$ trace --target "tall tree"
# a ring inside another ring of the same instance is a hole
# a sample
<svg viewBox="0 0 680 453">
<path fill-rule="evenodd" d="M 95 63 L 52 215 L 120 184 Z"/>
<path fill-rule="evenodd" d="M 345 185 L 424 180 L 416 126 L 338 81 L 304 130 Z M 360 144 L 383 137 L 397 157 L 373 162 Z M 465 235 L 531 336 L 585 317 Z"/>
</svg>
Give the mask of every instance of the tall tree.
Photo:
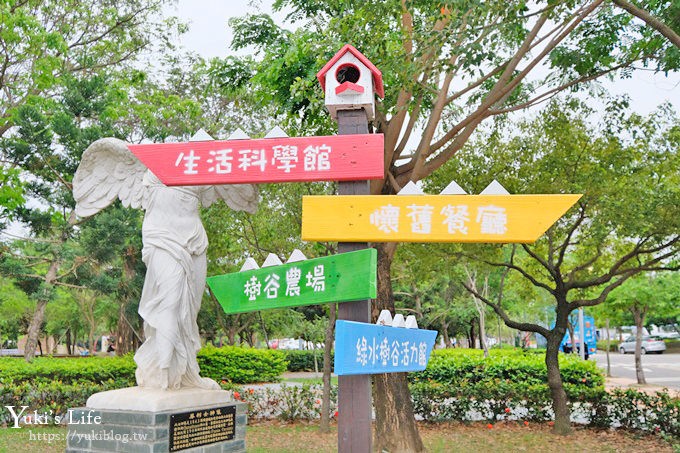
<svg viewBox="0 0 680 453">
<path fill-rule="evenodd" d="M 509 269 L 549 296 L 554 308 L 554 326 L 550 327 L 510 317 L 501 302 L 489 300 L 468 285 L 468 290 L 492 307 L 509 327 L 542 335 L 547 339 L 546 363 L 556 422 L 562 432 L 570 431 L 569 412 L 557 360 L 560 343 L 565 334 L 570 313 L 577 308 L 595 306 L 605 302 L 612 291 L 634 276 L 644 272 L 679 269 L 677 258 L 680 251 L 680 196 L 677 167 L 680 162 L 680 122 L 671 109 L 663 108 L 646 118 L 617 109 L 612 110 L 603 121 L 599 131 L 585 124 L 592 112 L 577 102 L 556 102 L 536 119 L 516 125 L 516 130 L 496 130 L 476 141 L 461 160 L 447 164 L 447 171 L 437 176 L 442 187 L 453 173 L 460 180 L 469 181 L 479 191 L 490 178 L 500 179 L 511 193 L 584 193 L 582 199 L 535 244 L 512 248 L 502 260 L 479 257 L 492 266 Z M 512 140 L 503 140 L 505 135 L 512 135 Z"/>
<path fill-rule="evenodd" d="M 383 72 L 386 96 L 378 103 L 374 130 L 385 135 L 385 179 L 372 183 L 373 194 L 394 194 L 409 181 L 417 181 L 433 173 L 457 153 L 485 119 L 533 106 L 564 90 L 581 88 L 582 84 L 640 62 L 668 72 L 679 66 L 671 43 L 605 0 L 544 2 L 468 1 L 436 3 L 429 1 L 342 2 L 309 0 L 276 0 L 275 8 L 290 8 L 289 19 L 301 27 L 292 33 L 275 25 L 270 17 L 258 14 L 232 21 L 235 50 L 254 45 L 259 58 L 251 81 L 263 102 L 274 102 L 292 128 L 304 133 L 326 133 L 334 129 L 322 109 L 321 92 L 313 75 L 344 43 L 351 42 Z M 423 446 L 415 425 L 405 374 L 375 375 L 374 396 L 376 411 L 376 450 L 421 451 Z M 383 309 L 395 309 L 390 274 L 396 243 L 377 245 L 379 260 L 379 289 L 374 314 Z M 648 6 L 653 14 L 664 8 L 665 2 L 649 2 Z M 544 73 L 535 69 L 548 66 Z"/>
<path fill-rule="evenodd" d="M 623 317 L 627 322 L 631 318 L 636 328 L 635 361 L 636 377 L 638 384 L 647 384 L 642 364 L 642 357 L 643 349 L 642 345 L 643 329 L 647 323 L 648 316 L 655 312 L 657 316 L 664 312 L 668 313 L 669 309 L 677 311 L 677 295 L 680 287 L 677 275 L 662 274 L 639 276 L 629 280 L 611 293 L 611 307 L 628 315 Z"/>
<path fill-rule="evenodd" d="M 0 158 L 3 174 L 19 171 L 29 176 L 24 198 L 32 203 L 22 203 L 13 210 L 14 217 L 23 222 L 34 236 L 42 239 L 34 264 L 23 260 L 23 269 L 12 269 L 35 281 L 30 287 L 30 294 L 36 298 L 36 308 L 29 330 L 25 354 L 28 361 L 32 358 L 48 301 L 53 297 L 55 284 L 67 284 L 62 280 L 67 274 L 61 268 L 66 259 L 62 245 L 73 235 L 72 199 L 70 195 L 70 180 L 81 153 L 87 144 L 102 135 L 117 135 L 113 130 L 113 122 L 121 116 L 113 107 L 124 108 L 124 90 L 118 90 L 120 81 L 139 80 L 137 71 L 129 70 L 144 50 L 152 47 L 154 40 L 167 43 L 167 33 L 174 20 L 163 21 L 160 14 L 164 1 L 150 1 L 128 0 L 120 2 L 93 0 L 79 1 L 69 0 L 27 1 L 11 0 L 0 5 L 0 46 L 3 50 L 0 56 Z M 3 254 L 4 270 L 9 271 L 8 263 L 18 264 L 19 254 Z M 127 71 L 126 77 L 116 78 L 113 74 Z"/>
</svg>

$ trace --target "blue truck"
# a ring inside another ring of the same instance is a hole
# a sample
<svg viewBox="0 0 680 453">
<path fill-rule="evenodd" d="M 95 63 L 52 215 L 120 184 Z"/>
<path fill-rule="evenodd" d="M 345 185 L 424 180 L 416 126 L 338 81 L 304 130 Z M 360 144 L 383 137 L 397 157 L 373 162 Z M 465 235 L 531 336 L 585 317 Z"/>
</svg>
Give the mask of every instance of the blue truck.
<svg viewBox="0 0 680 453">
<path fill-rule="evenodd" d="M 570 322 L 574 329 L 574 340 L 576 344 L 575 348 L 571 343 L 571 339 L 568 330 L 565 334 L 560 345 L 560 349 L 565 352 L 578 352 L 580 345 L 580 326 L 578 320 L 578 315 L 576 311 L 570 315 Z M 592 316 L 583 315 L 585 335 L 584 338 L 587 348 L 587 352 L 586 356 L 595 354 L 597 350 L 597 336 L 594 319 Z"/>
</svg>

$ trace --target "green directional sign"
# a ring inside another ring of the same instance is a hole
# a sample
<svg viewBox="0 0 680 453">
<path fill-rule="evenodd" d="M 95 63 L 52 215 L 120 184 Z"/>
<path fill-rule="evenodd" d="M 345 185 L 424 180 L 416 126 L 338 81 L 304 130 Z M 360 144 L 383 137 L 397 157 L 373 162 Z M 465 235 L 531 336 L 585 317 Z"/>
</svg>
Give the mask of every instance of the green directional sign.
<svg viewBox="0 0 680 453">
<path fill-rule="evenodd" d="M 359 300 L 375 298 L 377 290 L 377 277 L 376 273 L 377 253 L 375 249 L 365 249 L 357 251 L 258 269 L 210 277 L 206 278 L 209 288 L 227 314 L 247 312 L 269 309 L 293 307 L 316 304 Z"/>
</svg>

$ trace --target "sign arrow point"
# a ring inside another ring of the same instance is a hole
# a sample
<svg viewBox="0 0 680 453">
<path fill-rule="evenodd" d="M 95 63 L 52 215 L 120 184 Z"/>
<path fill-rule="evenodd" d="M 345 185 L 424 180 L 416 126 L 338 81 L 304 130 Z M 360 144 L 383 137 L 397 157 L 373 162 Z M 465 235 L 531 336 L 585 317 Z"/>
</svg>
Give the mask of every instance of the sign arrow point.
<svg viewBox="0 0 680 453">
<path fill-rule="evenodd" d="M 377 325 L 392 326 L 392 322 L 393 322 L 391 313 L 390 311 L 385 309 L 386 310 L 382 310 L 376 323 Z"/>
<path fill-rule="evenodd" d="M 497 180 L 493 180 L 479 195 L 508 195 L 510 194 Z"/>
<path fill-rule="evenodd" d="M 467 192 L 458 185 L 455 181 L 451 181 L 441 192 L 440 194 L 443 195 L 467 195 Z"/>
<path fill-rule="evenodd" d="M 276 126 L 268 132 L 264 138 L 287 138 L 288 136 L 286 132 L 282 130 L 279 126 Z"/>
<path fill-rule="evenodd" d="M 290 256 L 286 262 L 287 263 L 289 263 L 303 261 L 307 260 L 306 256 L 298 249 L 294 249 Z"/>
<path fill-rule="evenodd" d="M 243 140 L 250 139 L 250 138 L 242 129 L 238 128 L 228 137 L 228 140 Z"/>
<path fill-rule="evenodd" d="M 393 317 L 392 327 L 398 327 L 403 328 L 406 326 L 404 316 L 401 314 L 395 314 L 394 319 Z"/>
<path fill-rule="evenodd" d="M 408 329 L 418 329 L 418 326 L 417 321 L 415 315 L 410 315 L 406 317 L 405 326 Z"/>
<path fill-rule="evenodd" d="M 398 193 L 397 195 L 424 195 L 424 193 L 413 181 L 409 181 Z"/>
<path fill-rule="evenodd" d="M 208 134 L 205 130 L 201 128 L 188 140 L 191 142 L 214 141 L 214 138 Z"/>
<path fill-rule="evenodd" d="M 267 267 L 275 266 L 283 264 L 282 262 L 276 254 L 270 253 L 262 265 L 262 268 Z"/>
<path fill-rule="evenodd" d="M 251 257 L 250 257 L 248 258 L 247 258 L 239 272 L 243 272 L 249 270 L 259 269 L 259 267 L 256 261 Z"/>
</svg>

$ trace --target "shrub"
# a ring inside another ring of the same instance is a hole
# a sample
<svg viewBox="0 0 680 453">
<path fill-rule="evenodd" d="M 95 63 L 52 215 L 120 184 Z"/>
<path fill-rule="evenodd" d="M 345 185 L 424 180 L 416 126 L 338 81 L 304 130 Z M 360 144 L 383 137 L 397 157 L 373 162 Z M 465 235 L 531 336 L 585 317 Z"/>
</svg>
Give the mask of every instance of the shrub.
<svg viewBox="0 0 680 453">
<path fill-rule="evenodd" d="M 287 361 L 288 362 L 287 371 L 293 372 L 310 371 L 315 371 L 314 362 L 314 351 L 310 350 L 279 350 L 284 353 Z M 321 371 L 323 366 L 323 350 L 316 350 L 319 371 Z M 333 365 L 334 354 L 332 350 L 331 355 L 331 368 Z"/>
<path fill-rule="evenodd" d="M 451 349 L 434 351 L 426 370 L 409 374 L 414 404 L 417 413 L 427 420 L 468 420 L 474 418 L 483 418 L 491 421 L 510 417 L 538 421 L 550 419 L 552 415 L 550 392 L 547 383 L 547 372 L 544 360 L 544 351 L 502 350 L 491 351 L 490 357 L 485 359 L 481 350 Z M 604 377 L 593 361 L 582 361 L 574 355 L 560 355 L 560 366 L 565 390 L 571 402 L 593 401 L 604 393 Z"/>
<path fill-rule="evenodd" d="M 278 387 L 269 387 L 253 389 L 242 389 L 239 393 L 240 399 L 248 404 L 248 419 L 278 418 L 283 421 L 290 422 L 298 420 L 312 420 L 320 418 L 321 410 L 322 386 L 317 384 L 289 385 L 283 384 Z M 331 401 L 329 415 L 333 414 L 337 408 L 337 386 L 331 386 Z"/>
<path fill-rule="evenodd" d="M 65 415 L 69 407 L 84 406 L 89 396 L 96 393 L 135 385 L 135 362 L 130 355 L 122 357 L 93 357 L 71 358 L 38 357 L 30 364 L 19 358 L 0 358 L 0 406 L 27 406 L 31 412 L 37 410 L 39 414 Z M 222 348 L 206 347 L 199 352 L 198 359 L 203 376 L 210 377 L 221 383 L 223 388 L 231 388 L 235 382 L 239 384 L 277 380 L 287 367 L 283 353 L 273 351 L 227 347 Z M 8 411 L 1 411 L 0 424 L 12 422 Z"/>
<path fill-rule="evenodd" d="M 30 364 L 19 358 L 0 358 L 0 384 L 10 384 L 16 382 L 29 382 L 33 384 L 58 382 L 67 385 L 82 383 L 115 385 L 117 389 L 135 385 L 135 372 L 136 366 L 131 355 L 121 357 L 88 357 L 68 358 L 38 357 Z M 276 381 L 286 369 L 285 356 L 280 351 L 251 349 L 229 346 L 218 348 L 207 346 L 197 353 L 202 375 L 218 381 L 225 381 L 239 384 Z"/>
<path fill-rule="evenodd" d="M 112 381 L 123 387 L 134 385 L 135 381 L 135 370 L 136 366 L 131 356 L 122 357 L 88 357 L 68 358 L 36 357 L 30 364 L 19 358 L 0 358 L 0 384 L 9 384 L 15 382 L 29 382 L 33 384 L 58 382 L 68 385 L 79 383 L 88 383 L 99 384 Z"/>
<path fill-rule="evenodd" d="M 613 389 L 601 398 L 593 401 L 588 406 L 589 410 L 589 420 L 592 425 L 602 427 L 622 427 L 630 430 L 652 432 L 680 440 L 680 398 L 672 398 L 667 392 L 657 392 L 650 394 L 632 389 Z"/>
<path fill-rule="evenodd" d="M 211 378 L 219 382 L 224 381 L 239 384 L 276 381 L 280 379 L 280 375 L 286 370 L 287 363 L 283 353 L 276 350 L 269 350 L 251 349 L 233 346 L 226 346 L 219 348 L 211 346 L 206 346 L 197 354 L 202 376 Z"/>
<path fill-rule="evenodd" d="M 47 414 L 50 423 L 60 422 L 64 424 L 67 420 L 65 417 L 69 408 L 85 406 L 87 400 L 91 394 L 123 387 L 120 381 L 109 380 L 101 383 L 96 383 L 83 381 L 75 384 L 66 384 L 58 381 L 50 382 L 38 382 L 4 383 L 0 386 L 0 406 L 15 406 L 18 414 L 22 406 L 29 406 L 24 415 L 32 414 L 35 410 L 39 415 Z M 9 411 L 0 411 L 0 425 L 14 423 Z M 55 416 L 61 417 L 61 421 L 54 419 Z"/>
</svg>

